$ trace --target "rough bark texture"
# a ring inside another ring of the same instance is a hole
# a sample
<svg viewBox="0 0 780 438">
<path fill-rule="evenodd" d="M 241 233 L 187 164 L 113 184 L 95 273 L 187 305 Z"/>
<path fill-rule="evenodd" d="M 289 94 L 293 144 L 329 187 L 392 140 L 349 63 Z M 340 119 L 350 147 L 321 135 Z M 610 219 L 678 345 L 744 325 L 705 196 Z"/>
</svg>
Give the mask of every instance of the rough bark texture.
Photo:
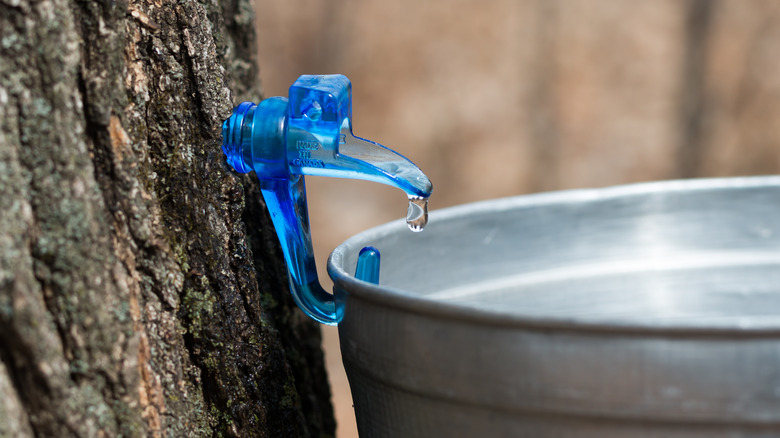
<svg viewBox="0 0 780 438">
<path fill-rule="evenodd" d="M 238 178 L 226 165 L 219 146 L 221 121 L 230 114 L 234 101 L 258 98 L 251 3 L 245 0 L 161 1 L 0 0 L 0 436 L 332 436 L 334 428 L 317 327 L 292 308 L 272 228 L 250 178 Z"/>
</svg>

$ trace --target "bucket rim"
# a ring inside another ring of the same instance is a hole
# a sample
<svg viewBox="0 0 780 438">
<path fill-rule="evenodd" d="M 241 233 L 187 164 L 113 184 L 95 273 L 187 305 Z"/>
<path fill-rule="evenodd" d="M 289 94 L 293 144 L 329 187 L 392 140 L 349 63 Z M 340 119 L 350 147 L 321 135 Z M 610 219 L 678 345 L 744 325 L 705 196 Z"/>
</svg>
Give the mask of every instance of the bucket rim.
<svg viewBox="0 0 780 438">
<path fill-rule="evenodd" d="M 543 330 L 590 332 L 612 332 L 624 335 L 649 333 L 700 336 L 772 337 L 780 336 L 780 315 L 770 323 L 725 325 L 719 324 L 702 324 L 692 325 L 669 321 L 660 322 L 590 321 L 575 317 L 531 316 L 471 307 L 461 304 L 430 299 L 393 287 L 377 285 L 359 280 L 345 270 L 343 266 L 344 255 L 351 251 L 359 251 L 363 244 L 394 233 L 408 231 L 404 219 L 399 219 L 358 233 L 343 242 L 332 251 L 327 261 L 327 271 L 334 283 L 335 289 L 348 292 L 350 296 L 397 310 L 441 319 L 456 320 L 473 324 Z M 683 179 L 635 183 L 598 188 L 574 189 L 529 194 L 479 201 L 444 208 L 430 212 L 430 222 L 451 221 L 487 208 L 493 213 L 527 207 L 616 199 L 657 193 L 688 192 L 766 187 L 780 187 L 780 175 L 715 178 Z"/>
</svg>

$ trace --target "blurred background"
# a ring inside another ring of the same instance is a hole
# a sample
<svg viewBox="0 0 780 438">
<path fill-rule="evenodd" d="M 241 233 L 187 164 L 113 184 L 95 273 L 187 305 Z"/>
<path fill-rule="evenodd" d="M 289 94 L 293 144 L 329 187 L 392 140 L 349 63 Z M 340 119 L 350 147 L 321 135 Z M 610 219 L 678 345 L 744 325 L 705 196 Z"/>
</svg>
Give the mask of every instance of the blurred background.
<svg viewBox="0 0 780 438">
<path fill-rule="evenodd" d="M 345 0 L 337 2 L 256 0 L 260 77 L 265 96 L 287 96 L 287 89 L 300 74 L 345 73 L 353 83 L 354 134 L 386 145 L 414 161 L 433 181 L 435 190 L 430 203 L 431 210 L 478 200 L 542 191 L 678 178 L 780 173 L 780 2 L 755 0 L 458 0 L 431 2 L 412 0 Z M 331 289 L 324 265 L 331 250 L 351 235 L 406 215 L 406 196 L 399 190 L 373 183 L 306 177 L 313 239 L 324 287 Z M 324 327 L 325 345 L 340 438 L 357 437 L 348 384 L 341 365 L 336 328 Z"/>
</svg>

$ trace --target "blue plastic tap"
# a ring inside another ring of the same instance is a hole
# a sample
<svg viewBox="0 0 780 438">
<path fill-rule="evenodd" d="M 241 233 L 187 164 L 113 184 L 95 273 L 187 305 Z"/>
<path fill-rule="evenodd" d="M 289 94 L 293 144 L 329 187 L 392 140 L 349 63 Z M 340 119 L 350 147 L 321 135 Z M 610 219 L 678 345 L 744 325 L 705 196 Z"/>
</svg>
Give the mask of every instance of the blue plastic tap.
<svg viewBox="0 0 780 438">
<path fill-rule="evenodd" d="M 406 220 L 412 230 L 420 231 L 427 221 L 427 200 L 432 192 L 432 184 L 417 166 L 399 154 L 379 144 L 357 137 L 352 133 L 351 100 L 351 82 L 344 75 L 303 75 L 289 88 L 289 98 L 271 97 L 257 104 L 245 101 L 235 108 L 232 116 L 223 123 L 223 150 L 231 167 L 244 174 L 254 169 L 260 182 L 261 189 L 282 247 L 288 271 L 291 292 L 298 306 L 312 318 L 322 323 L 334 325 L 341 320 L 341 309 L 337 308 L 334 298 L 321 287 L 318 280 L 308 219 L 304 174 L 369 180 L 397 187 L 406 193 L 410 201 Z M 378 282 L 379 252 L 372 248 L 360 254 L 357 278 L 367 281 Z"/>
</svg>

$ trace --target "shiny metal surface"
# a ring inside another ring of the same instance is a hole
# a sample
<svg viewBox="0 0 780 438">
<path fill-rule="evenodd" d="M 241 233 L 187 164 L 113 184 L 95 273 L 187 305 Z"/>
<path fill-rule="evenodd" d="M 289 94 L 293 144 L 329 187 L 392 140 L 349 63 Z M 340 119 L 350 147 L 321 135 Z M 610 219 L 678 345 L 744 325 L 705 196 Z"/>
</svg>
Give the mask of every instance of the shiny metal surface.
<svg viewBox="0 0 780 438">
<path fill-rule="evenodd" d="M 553 437 L 780 437 L 780 177 L 745 178 L 678 181 L 536 195 L 472 204 L 432 213 L 426 232 L 412 235 L 401 220 L 360 234 L 338 247 L 331 255 L 328 268 L 346 312 L 339 328 L 343 358 L 352 389 L 360 434 L 364 437 L 504 436 Z M 379 287 L 358 281 L 352 276 L 359 250 L 370 244 L 383 254 Z"/>
</svg>

